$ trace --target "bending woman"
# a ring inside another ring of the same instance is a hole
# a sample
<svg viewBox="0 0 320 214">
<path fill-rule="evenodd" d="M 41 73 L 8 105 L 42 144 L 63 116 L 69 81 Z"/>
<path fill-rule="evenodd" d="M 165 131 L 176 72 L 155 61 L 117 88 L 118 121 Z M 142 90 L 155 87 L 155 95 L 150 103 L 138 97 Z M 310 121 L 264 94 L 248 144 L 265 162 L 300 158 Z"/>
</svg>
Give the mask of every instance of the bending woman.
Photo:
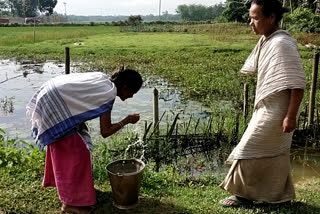
<svg viewBox="0 0 320 214">
<path fill-rule="evenodd" d="M 96 204 L 96 199 L 92 175 L 91 161 L 90 154 L 93 148 L 92 142 L 86 126 L 84 122 L 94 118 L 100 117 L 100 126 L 101 134 L 104 138 L 113 134 L 129 123 L 133 124 L 137 122 L 140 118 L 139 114 L 135 114 L 129 115 L 122 120 L 116 123 L 111 123 L 111 111 L 117 95 L 122 101 L 132 97 L 141 87 L 143 82 L 139 73 L 133 70 L 128 69 L 116 71 L 111 77 L 99 72 L 79 73 L 59 76 L 52 79 L 47 82 L 35 93 L 30 101 L 27 105 L 27 114 L 31 119 L 33 133 L 37 143 L 42 147 L 47 146 L 44 177 L 43 182 L 43 187 L 56 186 L 59 197 L 62 202 L 62 211 L 67 211 L 77 213 L 86 213 L 91 205 Z"/>
</svg>

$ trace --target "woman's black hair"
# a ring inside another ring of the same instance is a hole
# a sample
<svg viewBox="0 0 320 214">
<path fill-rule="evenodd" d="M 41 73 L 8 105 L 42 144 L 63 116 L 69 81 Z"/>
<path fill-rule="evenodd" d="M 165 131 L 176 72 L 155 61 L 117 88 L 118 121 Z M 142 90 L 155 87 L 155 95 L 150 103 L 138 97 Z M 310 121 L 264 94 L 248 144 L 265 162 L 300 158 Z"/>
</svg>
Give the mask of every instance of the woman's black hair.
<svg viewBox="0 0 320 214">
<path fill-rule="evenodd" d="M 251 0 L 251 4 L 254 3 L 260 6 L 264 15 L 264 16 L 269 17 L 273 14 L 275 14 L 275 22 L 278 24 L 283 17 L 283 14 L 289 11 L 288 10 L 288 9 L 283 7 L 280 1 L 278 0 Z"/>
<path fill-rule="evenodd" d="M 126 69 L 123 67 L 120 68 L 120 69 L 113 73 L 111 77 L 111 81 L 115 84 L 117 88 L 126 88 L 130 89 L 133 93 L 137 93 L 141 87 L 143 82 L 141 75 L 136 71 L 131 69 Z"/>
</svg>

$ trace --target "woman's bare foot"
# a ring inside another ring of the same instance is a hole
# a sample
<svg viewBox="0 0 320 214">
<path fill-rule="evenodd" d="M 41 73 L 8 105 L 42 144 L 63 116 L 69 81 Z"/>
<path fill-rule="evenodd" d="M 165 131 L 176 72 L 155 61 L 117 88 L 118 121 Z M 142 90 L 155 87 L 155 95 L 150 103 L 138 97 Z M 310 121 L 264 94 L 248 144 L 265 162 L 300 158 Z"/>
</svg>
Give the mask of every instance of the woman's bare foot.
<svg viewBox="0 0 320 214">
<path fill-rule="evenodd" d="M 65 204 L 63 204 L 61 208 L 62 211 L 65 212 L 69 212 L 77 214 L 88 214 L 90 212 L 91 208 L 89 207 L 80 207 L 72 206 Z"/>
</svg>

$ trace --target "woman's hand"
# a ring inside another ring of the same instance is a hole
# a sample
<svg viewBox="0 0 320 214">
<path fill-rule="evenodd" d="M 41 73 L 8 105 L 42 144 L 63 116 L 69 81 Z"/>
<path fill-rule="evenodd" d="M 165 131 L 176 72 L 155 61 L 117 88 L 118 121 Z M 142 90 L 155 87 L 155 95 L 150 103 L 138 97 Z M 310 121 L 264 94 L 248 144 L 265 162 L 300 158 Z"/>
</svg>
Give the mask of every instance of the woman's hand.
<svg viewBox="0 0 320 214">
<path fill-rule="evenodd" d="M 293 131 L 296 127 L 296 117 L 298 114 L 299 107 L 303 97 L 303 89 L 290 89 L 290 99 L 287 113 L 283 121 L 282 127 L 284 133 L 289 133 Z"/>
<path fill-rule="evenodd" d="M 133 114 L 129 115 L 125 118 L 117 123 L 111 123 L 111 110 L 100 117 L 100 128 L 101 134 L 104 138 L 109 136 L 120 130 L 124 125 L 131 123 L 131 124 L 135 124 L 140 119 L 140 115 L 138 114 Z"/>
<path fill-rule="evenodd" d="M 290 118 L 286 116 L 283 121 L 282 128 L 283 128 L 283 132 L 285 133 L 289 133 L 293 131 L 296 127 L 296 119 L 294 118 Z"/>
<path fill-rule="evenodd" d="M 130 114 L 132 115 L 128 115 L 125 119 L 127 125 L 129 123 L 134 124 L 139 121 L 140 117 L 140 115 L 138 114 Z"/>
</svg>

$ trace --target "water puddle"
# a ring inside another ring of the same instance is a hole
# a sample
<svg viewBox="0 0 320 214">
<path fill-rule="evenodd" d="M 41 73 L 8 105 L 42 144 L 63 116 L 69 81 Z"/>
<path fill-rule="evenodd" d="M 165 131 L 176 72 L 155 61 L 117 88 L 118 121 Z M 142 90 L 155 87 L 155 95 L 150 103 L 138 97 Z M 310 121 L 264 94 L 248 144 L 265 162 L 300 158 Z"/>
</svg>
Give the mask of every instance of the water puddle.
<svg viewBox="0 0 320 214">
<path fill-rule="evenodd" d="M 298 151 L 291 154 L 292 158 L 291 164 L 292 168 L 292 172 L 295 184 L 296 182 L 307 180 L 305 179 L 320 177 L 320 153 L 318 152 L 308 152 L 306 153 Z"/>
<path fill-rule="evenodd" d="M 177 169 L 179 174 L 183 175 L 185 173 L 194 177 L 198 177 L 204 175 L 225 176 L 229 170 L 230 165 L 225 165 L 221 159 L 214 157 L 218 157 L 218 152 L 215 152 L 209 160 L 200 155 L 193 156 L 189 156 L 178 161 Z M 300 151 L 296 151 L 291 153 L 291 171 L 294 183 L 297 183 L 305 181 L 311 178 L 320 178 L 320 152 L 310 152 L 306 154 Z"/>
<path fill-rule="evenodd" d="M 64 64 L 54 61 L 49 61 L 39 64 L 33 62 L 21 63 L 9 60 L 0 60 L 0 128 L 5 130 L 9 138 L 15 138 L 32 142 L 30 123 L 26 117 L 25 107 L 32 95 L 43 83 L 51 78 L 64 73 Z M 153 90 L 155 86 L 159 91 L 159 106 L 160 110 L 159 115 L 166 111 L 168 115 L 173 115 L 179 112 L 181 115 L 180 119 L 189 118 L 191 115 L 196 118 L 206 118 L 210 115 L 209 110 L 198 102 L 183 100 L 179 91 L 173 87 L 169 86 L 166 82 L 161 80 L 153 81 L 147 80 L 141 90 L 131 99 L 124 101 L 124 102 L 117 98 L 113 107 L 112 116 L 113 121 L 117 121 L 129 114 L 140 113 L 141 119 L 139 123 L 135 126 L 135 131 L 143 133 L 145 126 L 145 122 L 151 123 L 153 116 Z M 320 176 L 320 154 L 310 154 L 306 155 L 302 154 L 292 154 L 292 170 L 295 182 L 311 177 Z M 218 174 L 225 174 L 228 169 L 221 160 L 199 162 L 198 158 L 190 157 L 186 159 L 186 162 L 180 168 L 195 176 L 214 171 Z M 90 131 L 93 137 L 99 137 L 99 119 L 94 119 L 89 122 Z M 80 71 L 80 65 L 73 65 L 70 70 L 74 72 Z"/>
<path fill-rule="evenodd" d="M 8 60 L 0 60 L 0 98 L 1 102 L 0 115 L 0 127 L 6 131 L 9 137 L 22 139 L 24 140 L 31 139 L 30 134 L 30 123 L 27 121 L 25 107 L 34 92 L 46 81 L 52 77 L 62 74 L 64 70 L 63 65 L 53 61 L 49 61 L 43 64 L 37 64 L 30 62 L 28 62 L 33 64 L 18 63 Z"/>
<path fill-rule="evenodd" d="M 24 140 L 32 141 L 31 134 L 31 125 L 26 116 L 25 106 L 35 91 L 45 82 L 51 78 L 59 75 L 64 74 L 64 65 L 55 61 L 50 61 L 40 64 L 29 62 L 20 63 L 9 60 L 0 60 L 0 128 L 4 129 L 9 137 Z M 206 117 L 208 114 L 208 110 L 199 103 L 191 101 L 183 101 L 178 90 L 168 86 L 166 82 L 161 80 L 155 81 L 147 80 L 142 88 L 134 97 L 123 102 L 117 98 L 114 105 L 112 113 L 112 118 L 115 122 L 123 118 L 129 114 L 140 113 L 141 121 L 137 124 L 136 129 L 143 129 L 146 121 L 152 123 L 153 90 L 156 86 L 160 93 L 159 100 L 160 116 L 164 111 L 168 111 L 182 112 L 185 116 L 190 115 L 197 115 L 197 117 Z M 99 119 L 94 119 L 89 122 L 90 131 L 94 137 L 99 135 Z M 80 71 L 80 67 L 76 65 L 71 66 L 71 73 Z"/>
</svg>

